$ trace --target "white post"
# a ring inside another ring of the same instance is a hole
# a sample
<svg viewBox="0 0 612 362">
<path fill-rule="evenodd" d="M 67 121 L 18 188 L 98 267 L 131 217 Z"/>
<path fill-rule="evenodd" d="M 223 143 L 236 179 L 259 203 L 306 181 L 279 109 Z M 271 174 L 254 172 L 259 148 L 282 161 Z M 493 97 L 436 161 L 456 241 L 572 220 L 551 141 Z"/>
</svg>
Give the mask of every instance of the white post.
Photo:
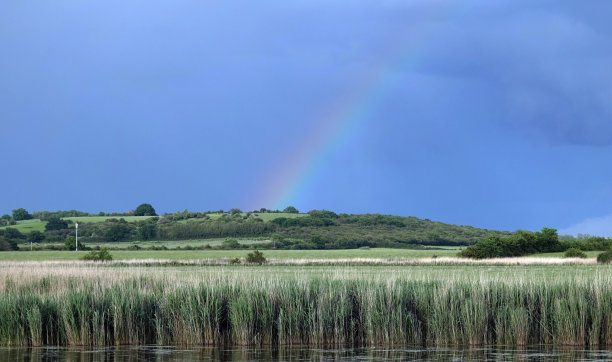
<svg viewBox="0 0 612 362">
<path fill-rule="evenodd" d="M 79 222 L 75 223 L 76 231 L 76 251 L 78 251 L 78 223 Z"/>
</svg>

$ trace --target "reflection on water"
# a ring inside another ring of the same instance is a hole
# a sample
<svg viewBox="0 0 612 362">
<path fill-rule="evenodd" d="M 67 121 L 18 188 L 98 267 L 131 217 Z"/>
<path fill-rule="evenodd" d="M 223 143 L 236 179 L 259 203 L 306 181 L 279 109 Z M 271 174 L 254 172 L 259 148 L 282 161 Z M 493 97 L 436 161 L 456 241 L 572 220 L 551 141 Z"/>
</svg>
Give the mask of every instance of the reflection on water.
<svg viewBox="0 0 612 362">
<path fill-rule="evenodd" d="M 501 361 L 521 360 L 536 361 L 576 360 L 582 361 L 612 360 L 612 350 L 561 349 L 542 346 L 538 346 L 521 349 L 510 349 L 493 347 L 483 348 L 448 348 L 388 347 L 345 349 L 326 349 L 290 347 L 281 349 L 247 348 L 183 347 L 169 346 L 120 346 L 103 348 L 81 348 L 48 347 L 32 348 L 0 348 L 0 361 L 107 361 L 199 361 L 203 360 L 236 361 L 272 360 L 277 361 L 350 361 L 354 360 L 367 361 L 401 360 L 468 361 L 476 360 Z"/>
</svg>

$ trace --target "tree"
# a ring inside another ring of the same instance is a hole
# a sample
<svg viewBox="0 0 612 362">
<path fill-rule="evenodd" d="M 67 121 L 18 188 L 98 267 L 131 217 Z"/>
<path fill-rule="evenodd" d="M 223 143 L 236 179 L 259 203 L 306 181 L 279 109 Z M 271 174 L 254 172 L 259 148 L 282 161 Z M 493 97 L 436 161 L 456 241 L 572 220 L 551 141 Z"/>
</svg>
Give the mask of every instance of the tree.
<svg viewBox="0 0 612 362">
<path fill-rule="evenodd" d="M 60 230 L 69 228 L 68 227 L 68 222 L 56 216 L 53 216 L 48 219 L 47 225 L 46 223 L 45 227 L 45 231 Z"/>
<path fill-rule="evenodd" d="M 28 211 L 22 208 L 17 208 L 19 209 L 12 210 L 12 216 L 13 220 L 17 221 L 24 220 L 28 220 L 32 218 L 32 217 L 28 212 Z"/>
<path fill-rule="evenodd" d="M 237 249 L 241 247 L 240 243 L 237 240 L 233 238 L 226 238 L 222 243 L 222 247 L 225 249 Z"/>
<path fill-rule="evenodd" d="M 120 241 L 126 239 L 129 235 L 131 231 L 130 227 L 125 223 L 118 222 L 112 226 L 106 231 L 105 236 L 108 240 L 113 241 Z"/>
<path fill-rule="evenodd" d="M 27 236 L 27 241 L 31 243 L 38 243 L 44 240 L 45 238 L 44 234 L 42 232 L 38 231 L 31 231 Z"/>
<path fill-rule="evenodd" d="M 0 236 L 0 251 L 11 251 L 18 250 L 18 248 L 17 243 L 11 240 L 7 240 Z"/>
<path fill-rule="evenodd" d="M 157 235 L 157 227 L 154 223 L 150 223 L 148 222 L 141 225 L 137 228 L 138 235 L 141 240 L 149 240 L 154 239 Z"/>
<path fill-rule="evenodd" d="M 136 216 L 157 216 L 156 212 L 152 205 L 147 203 L 144 203 L 140 205 L 135 209 L 134 214 Z"/>
<path fill-rule="evenodd" d="M 10 239 L 14 240 L 15 239 L 24 239 L 26 238 L 24 234 L 21 233 L 18 229 L 12 228 L 5 228 L 3 234 L 6 239 Z"/>
<path fill-rule="evenodd" d="M 243 212 L 238 208 L 233 208 L 228 211 L 233 215 L 240 214 Z"/>
<path fill-rule="evenodd" d="M 298 214 L 299 212 L 299 210 L 293 206 L 287 206 L 283 211 L 283 213 L 287 213 Z"/>
<path fill-rule="evenodd" d="M 556 251 L 559 247 L 559 241 L 557 231 L 556 229 L 548 228 L 544 227 L 540 232 L 536 232 L 535 235 L 539 251 L 544 252 L 551 252 Z"/>
<path fill-rule="evenodd" d="M 248 263 L 252 263 L 262 265 L 262 264 L 267 262 L 267 260 L 264 256 L 262 252 L 256 250 L 252 253 L 247 254 L 246 261 Z"/>
<path fill-rule="evenodd" d="M 64 245 L 66 250 L 75 250 L 76 248 L 76 240 L 75 236 L 67 236 L 65 240 Z M 80 240 L 79 241 L 78 246 L 79 250 L 87 250 L 87 249 L 84 243 Z"/>
</svg>

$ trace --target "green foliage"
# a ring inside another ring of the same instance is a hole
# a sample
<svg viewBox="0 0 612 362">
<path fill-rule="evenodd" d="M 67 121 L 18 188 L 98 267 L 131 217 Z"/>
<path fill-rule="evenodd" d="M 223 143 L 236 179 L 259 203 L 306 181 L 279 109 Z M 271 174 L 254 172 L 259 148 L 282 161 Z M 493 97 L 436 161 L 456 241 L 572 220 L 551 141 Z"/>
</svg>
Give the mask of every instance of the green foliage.
<svg viewBox="0 0 612 362">
<path fill-rule="evenodd" d="M 239 214 L 243 213 L 242 212 L 239 208 L 233 208 L 229 210 L 230 214 L 234 215 Z"/>
<path fill-rule="evenodd" d="M 14 241 L 9 239 L 9 240 L 6 239 L 1 236 L 0 237 L 0 251 L 14 251 L 19 249 L 17 243 Z"/>
<path fill-rule="evenodd" d="M 99 250 L 95 250 L 91 251 L 82 257 L 83 260 L 102 261 L 110 261 L 113 259 L 112 256 L 107 248 L 102 248 Z"/>
<path fill-rule="evenodd" d="M 52 216 L 50 217 L 49 217 L 46 225 L 45 226 L 45 231 L 60 230 L 69 228 L 68 227 L 68 222 L 64 220 L 57 216 Z"/>
<path fill-rule="evenodd" d="M 283 211 L 283 213 L 292 213 L 296 214 L 299 213 L 299 210 L 293 206 L 287 206 Z"/>
<path fill-rule="evenodd" d="M 222 248 L 229 249 L 237 249 L 241 247 L 240 243 L 235 239 L 233 238 L 228 238 L 224 240 L 222 244 Z"/>
<path fill-rule="evenodd" d="M 459 256 L 471 258 L 475 259 L 479 259 L 492 258 L 504 256 L 504 244 L 507 244 L 498 236 L 493 236 L 488 238 L 481 241 L 474 245 L 469 247 L 458 253 Z"/>
<path fill-rule="evenodd" d="M 338 216 L 337 214 L 331 211 L 325 210 L 319 210 L 313 209 L 308 212 L 308 213 L 311 217 L 322 218 L 337 218 Z"/>
<path fill-rule="evenodd" d="M 19 239 L 23 240 L 27 237 L 17 229 L 8 227 L 9 228 L 5 228 L 2 232 L 2 234 L 5 238 L 14 240 L 15 239 Z"/>
<path fill-rule="evenodd" d="M 120 241 L 128 239 L 130 235 L 132 229 L 127 224 L 124 220 L 123 222 L 119 222 L 115 223 L 106 231 L 105 236 L 107 240 L 112 241 Z"/>
<path fill-rule="evenodd" d="M 157 215 L 155 209 L 151 206 L 153 205 L 146 203 L 144 203 L 140 205 L 135 209 L 134 214 L 136 216 L 155 216 Z"/>
<path fill-rule="evenodd" d="M 231 258 L 229 261 L 229 263 L 233 265 L 240 264 L 241 262 L 240 258 L 236 257 L 237 258 Z"/>
<path fill-rule="evenodd" d="M 550 252 L 557 251 L 562 247 L 559 242 L 556 230 L 548 228 L 543 228 L 541 232 L 532 233 L 525 231 L 518 231 L 515 235 L 499 236 L 491 236 L 465 249 L 458 254 L 459 256 L 477 259 L 503 257 L 510 257 L 521 256 L 535 253 Z"/>
<path fill-rule="evenodd" d="M 23 208 L 17 208 L 19 209 L 12 210 L 12 219 L 16 221 L 27 220 L 31 219 L 32 217 L 33 216 L 29 214 L 28 211 Z"/>
<path fill-rule="evenodd" d="M 254 252 L 247 254 L 246 261 L 248 263 L 257 264 L 261 265 L 267 262 L 267 261 L 262 252 L 255 250 Z"/>
<path fill-rule="evenodd" d="M 82 217 L 93 216 L 89 213 L 76 210 L 68 210 L 66 211 L 56 211 L 52 212 L 48 211 L 35 211 L 31 214 L 33 218 L 43 220 L 41 221 L 46 221 L 53 217 L 60 218 L 78 217 Z"/>
<path fill-rule="evenodd" d="M 67 236 L 64 242 L 64 246 L 65 250 L 75 250 L 76 248 L 76 237 L 74 236 Z M 83 242 L 79 240 L 79 246 L 78 244 L 79 249 L 84 250 L 86 250 L 84 248 L 85 246 Z"/>
<path fill-rule="evenodd" d="M 565 240 L 560 242 L 563 248 L 564 249 L 575 248 L 584 251 L 605 251 L 609 250 L 612 246 L 612 239 L 601 237 L 589 237 L 579 240 Z"/>
<path fill-rule="evenodd" d="M 597 262 L 602 264 L 611 263 L 612 261 L 612 250 L 608 250 L 608 251 L 602 253 L 597 256 Z"/>
<path fill-rule="evenodd" d="M 413 248 L 418 245 L 439 246 L 452 246 L 473 244 L 490 236 L 508 236 L 510 234 L 465 226 L 452 225 L 415 218 L 390 215 L 368 214 L 361 215 L 339 214 L 324 210 L 313 210 L 307 214 L 291 214 L 267 209 L 261 214 L 254 213 L 244 214 L 235 210 L 231 213 L 190 212 L 186 210 L 171 214 L 166 214 L 158 219 L 153 217 L 144 222 L 141 216 L 127 217 L 127 221 L 114 218 L 95 216 L 79 217 L 79 237 L 84 243 L 147 240 L 181 240 L 219 238 L 270 238 L 274 235 L 282 236 L 282 241 L 275 242 L 276 249 L 349 249 L 363 247 Z M 78 211 L 64 211 L 51 213 L 42 211 L 35 214 L 48 219 L 45 234 L 47 242 L 62 242 L 73 230 L 68 229 L 69 225 L 59 215 L 83 214 Z M 43 230 L 45 222 L 31 224 L 21 223 L 15 227 L 22 231 Z M 524 244 L 536 251 L 536 234 L 526 232 L 520 239 L 534 239 Z M 540 239 L 545 239 L 545 232 Z"/>
<path fill-rule="evenodd" d="M 137 227 L 137 231 L 138 235 L 141 240 L 151 240 L 156 238 L 157 234 L 157 227 L 155 223 L 150 222 L 146 222 Z"/>
<path fill-rule="evenodd" d="M 27 236 L 27 241 L 33 243 L 37 243 L 42 242 L 45 238 L 44 234 L 42 232 L 36 231 L 31 231 Z"/>
<path fill-rule="evenodd" d="M 584 252 L 579 249 L 575 248 L 570 248 L 565 251 L 564 256 L 566 258 L 587 258 L 587 256 Z"/>
</svg>

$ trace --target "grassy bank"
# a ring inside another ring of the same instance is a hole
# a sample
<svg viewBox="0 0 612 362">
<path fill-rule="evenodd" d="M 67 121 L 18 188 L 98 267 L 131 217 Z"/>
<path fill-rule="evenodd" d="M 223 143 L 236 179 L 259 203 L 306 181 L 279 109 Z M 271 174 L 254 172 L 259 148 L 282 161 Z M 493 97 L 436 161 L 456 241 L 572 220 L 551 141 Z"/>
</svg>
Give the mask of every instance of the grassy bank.
<svg viewBox="0 0 612 362">
<path fill-rule="evenodd" d="M 225 343 L 241 345 L 302 344 L 317 346 L 330 345 L 368 345 L 413 343 L 427 345 L 465 344 L 474 345 L 494 344 L 519 345 L 538 343 L 561 345 L 612 345 L 612 274 L 609 266 L 506 267 L 492 266 L 431 267 L 357 268 L 297 268 L 291 273 L 278 273 L 278 267 L 161 268 L 116 268 L 87 263 L 36 266 L 32 263 L 5 263 L 0 268 L 0 345 L 31 345 L 52 344 L 67 345 L 160 344 L 214 344 Z"/>
<path fill-rule="evenodd" d="M 266 257 L 277 259 L 326 259 L 349 258 L 419 258 L 437 256 L 455 256 L 458 251 L 453 249 L 437 250 L 417 250 L 405 249 L 374 248 L 370 249 L 330 250 L 263 250 Z M 142 259 L 160 259 L 181 260 L 214 259 L 245 257 L 251 250 L 163 250 L 159 251 L 145 250 L 132 251 L 128 250 L 114 250 L 110 252 L 115 260 Z M 62 260 L 78 260 L 88 252 L 60 251 L 18 251 L 14 252 L 0 252 L 0 261 L 25 261 Z"/>
</svg>

